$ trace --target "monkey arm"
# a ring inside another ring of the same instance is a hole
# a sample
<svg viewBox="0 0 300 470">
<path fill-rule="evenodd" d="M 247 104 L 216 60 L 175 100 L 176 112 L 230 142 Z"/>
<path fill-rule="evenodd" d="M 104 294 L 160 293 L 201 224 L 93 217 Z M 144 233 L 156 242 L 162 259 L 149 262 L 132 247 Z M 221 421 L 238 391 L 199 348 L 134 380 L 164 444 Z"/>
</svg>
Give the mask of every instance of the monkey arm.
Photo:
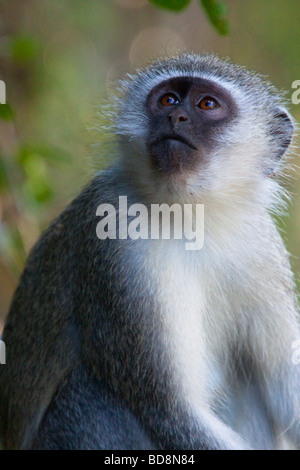
<svg viewBox="0 0 300 470">
<path fill-rule="evenodd" d="M 63 216 L 47 230 L 30 255 L 12 304 L 3 334 L 7 350 L 7 364 L 0 368 L 0 425 L 3 447 L 11 449 L 29 448 L 42 418 L 61 380 L 76 363 L 77 349 L 77 335 L 72 316 L 76 291 L 75 271 L 73 263 L 74 257 L 69 254 L 70 244 L 67 239 L 69 236 Z"/>
<path fill-rule="evenodd" d="M 261 267 L 255 281 L 262 284 L 257 290 L 258 305 L 252 304 L 254 310 L 251 320 L 250 347 L 254 361 L 254 372 L 257 376 L 268 411 L 277 433 L 277 438 L 286 435 L 292 440 L 293 444 L 299 448 L 300 444 L 300 369 L 299 358 L 300 334 L 299 315 L 295 292 L 294 280 L 286 250 L 273 222 L 269 219 L 267 234 L 268 246 L 265 246 L 264 258 L 260 260 Z M 260 342 L 256 341 L 259 330 Z"/>
<path fill-rule="evenodd" d="M 292 358 L 289 358 L 284 367 L 266 385 L 265 392 L 266 400 L 269 406 L 270 412 L 277 427 L 278 436 L 287 436 L 288 438 L 297 449 L 300 449 L 300 400 L 299 395 L 300 373 L 299 364 L 294 364 L 290 362 Z"/>
<path fill-rule="evenodd" d="M 118 397 L 131 411 L 142 425 L 152 440 L 160 449 L 171 450 L 189 450 L 198 449 L 215 450 L 246 449 L 246 445 L 234 431 L 217 419 L 203 402 L 200 395 L 197 405 L 193 404 L 182 392 L 182 377 L 172 371 L 173 365 L 160 337 L 159 330 L 155 328 L 155 317 L 152 310 L 139 311 L 140 306 L 138 301 L 133 303 L 125 321 L 120 301 L 118 310 L 107 312 L 98 307 L 96 317 L 101 320 L 99 327 L 94 323 L 93 327 L 98 331 L 98 336 L 93 335 L 87 322 L 83 340 L 88 347 L 86 351 L 86 360 L 89 364 L 93 363 L 95 375 L 105 381 Z M 143 316 L 143 324 L 135 322 L 138 315 Z M 110 340 L 109 346 L 105 339 L 109 334 Z M 104 320 L 103 316 L 110 317 L 110 320 Z"/>
</svg>

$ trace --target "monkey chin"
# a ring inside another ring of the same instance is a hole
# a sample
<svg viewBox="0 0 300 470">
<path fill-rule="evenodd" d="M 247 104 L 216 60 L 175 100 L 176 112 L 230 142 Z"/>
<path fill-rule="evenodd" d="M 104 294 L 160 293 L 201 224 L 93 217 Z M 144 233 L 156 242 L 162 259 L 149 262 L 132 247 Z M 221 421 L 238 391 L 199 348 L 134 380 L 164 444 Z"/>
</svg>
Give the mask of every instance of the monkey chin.
<svg viewBox="0 0 300 470">
<path fill-rule="evenodd" d="M 152 144 L 149 147 L 149 151 L 151 159 L 151 162 L 155 169 L 166 176 L 171 176 L 182 173 L 195 168 L 197 161 L 197 155 L 196 148 L 190 144 L 174 138 L 169 138 Z"/>
</svg>

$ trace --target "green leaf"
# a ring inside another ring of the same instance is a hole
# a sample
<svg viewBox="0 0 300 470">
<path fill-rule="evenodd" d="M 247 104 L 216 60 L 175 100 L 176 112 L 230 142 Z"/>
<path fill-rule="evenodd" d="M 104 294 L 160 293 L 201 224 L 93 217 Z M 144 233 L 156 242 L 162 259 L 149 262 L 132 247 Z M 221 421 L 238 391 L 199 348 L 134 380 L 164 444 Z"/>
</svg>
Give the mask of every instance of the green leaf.
<svg viewBox="0 0 300 470">
<path fill-rule="evenodd" d="M 31 62 L 35 57 L 37 53 L 38 47 L 36 40 L 30 37 L 19 35 L 12 40 L 11 46 L 11 50 L 12 56 L 15 62 L 19 64 L 26 64 Z"/>
<path fill-rule="evenodd" d="M 200 0 L 203 7 L 212 24 L 221 35 L 227 35 L 229 30 L 228 23 L 226 17 L 227 11 L 227 7 L 225 3 L 220 1 L 214 0 Z"/>
<path fill-rule="evenodd" d="M 6 187 L 7 183 L 7 178 L 6 171 L 1 154 L 0 156 L 0 191 L 4 188 Z"/>
<path fill-rule="evenodd" d="M 23 188 L 28 197 L 32 198 L 38 203 L 47 203 L 52 199 L 53 195 L 53 191 L 49 184 L 47 178 L 42 178 L 41 176 L 37 177 L 36 176 L 28 179 L 24 185 Z"/>
<path fill-rule="evenodd" d="M 25 260 L 26 254 L 26 252 L 24 246 L 22 237 L 17 227 L 11 229 L 11 237 L 10 235 L 11 245 L 12 247 L 14 252 L 19 254 L 23 260 Z"/>
<path fill-rule="evenodd" d="M 37 155 L 39 155 L 41 159 L 53 163 L 68 163 L 72 160 L 70 154 L 63 150 L 59 148 L 51 146 L 51 147 L 44 144 L 25 144 L 20 149 L 17 156 L 17 160 L 20 165 L 24 165 L 30 159 L 32 154 L 36 158 Z"/>
<path fill-rule="evenodd" d="M 173 11 L 180 11 L 187 7 L 189 4 L 191 0 L 150 0 L 148 1 L 156 6 L 167 9 Z"/>
<path fill-rule="evenodd" d="M 0 104 L 0 120 L 9 121 L 13 120 L 14 116 L 13 110 L 9 104 Z"/>
<path fill-rule="evenodd" d="M 52 199 L 53 193 L 48 173 L 49 167 L 52 165 L 59 165 L 69 163 L 71 159 L 69 154 L 55 147 L 49 147 L 44 144 L 24 144 L 19 150 L 16 156 L 16 162 L 24 171 L 26 179 L 23 185 L 23 191 L 26 197 L 38 203 L 46 203 Z"/>
<path fill-rule="evenodd" d="M 13 275 L 18 279 L 25 263 L 26 255 L 23 242 L 22 237 L 17 227 L 10 227 L 5 225 L 3 222 L 0 226 L 0 254 L 6 261 Z"/>
<path fill-rule="evenodd" d="M 53 192 L 50 186 L 47 172 L 47 168 L 45 163 L 38 154 L 31 154 L 25 161 L 23 166 L 26 174 L 26 180 L 24 184 L 23 188 L 25 192 L 28 196 L 33 198 L 36 202 L 40 203 L 44 203 L 49 201 L 53 197 Z"/>
</svg>

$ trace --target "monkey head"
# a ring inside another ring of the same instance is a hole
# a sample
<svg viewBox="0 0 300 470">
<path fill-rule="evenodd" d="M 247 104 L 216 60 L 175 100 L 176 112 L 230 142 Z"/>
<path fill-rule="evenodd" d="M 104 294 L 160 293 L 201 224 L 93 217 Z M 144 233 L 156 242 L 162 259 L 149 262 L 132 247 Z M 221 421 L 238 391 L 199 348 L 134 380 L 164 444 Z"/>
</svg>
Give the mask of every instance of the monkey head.
<svg viewBox="0 0 300 470">
<path fill-rule="evenodd" d="M 292 139 L 293 128 L 292 119 L 282 104 L 282 99 L 274 87 L 259 76 L 229 62 L 210 55 L 183 54 L 175 57 L 156 62 L 148 68 L 139 72 L 122 84 L 123 95 L 119 102 L 116 122 L 117 132 L 120 136 L 127 167 L 132 169 L 136 177 L 145 182 L 147 178 L 155 178 L 156 190 L 160 188 L 202 196 L 209 193 L 231 195 L 246 188 L 258 193 L 270 184 L 267 177 L 280 167 L 281 158 L 286 151 Z"/>
</svg>

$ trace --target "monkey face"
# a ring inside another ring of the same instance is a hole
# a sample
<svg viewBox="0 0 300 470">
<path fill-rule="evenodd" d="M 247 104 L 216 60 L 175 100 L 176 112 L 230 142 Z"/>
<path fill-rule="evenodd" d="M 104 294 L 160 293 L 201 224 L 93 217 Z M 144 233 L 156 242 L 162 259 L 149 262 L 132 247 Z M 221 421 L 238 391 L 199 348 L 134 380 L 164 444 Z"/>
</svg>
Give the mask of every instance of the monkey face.
<svg viewBox="0 0 300 470">
<path fill-rule="evenodd" d="M 234 100 L 230 93 L 218 84 L 210 80 L 197 77 L 176 77 L 162 82 L 151 90 L 147 98 L 146 107 L 149 120 L 149 126 L 147 140 L 147 146 L 152 165 L 163 172 L 169 174 L 199 167 L 208 157 L 210 152 L 218 141 L 218 137 L 224 133 L 224 128 L 237 117 L 238 111 Z"/>
<path fill-rule="evenodd" d="M 160 200 L 185 200 L 189 198 L 196 200 L 231 201 L 256 200 L 263 193 L 268 201 L 275 185 L 270 178 L 284 167 L 284 157 L 292 139 L 293 121 L 283 104 L 282 99 L 273 86 L 254 73 L 211 55 L 184 54 L 157 62 L 121 83 L 122 98 L 117 100 L 115 124 L 120 144 L 126 174 L 130 173 L 137 183 L 139 190 Z"/>
</svg>

